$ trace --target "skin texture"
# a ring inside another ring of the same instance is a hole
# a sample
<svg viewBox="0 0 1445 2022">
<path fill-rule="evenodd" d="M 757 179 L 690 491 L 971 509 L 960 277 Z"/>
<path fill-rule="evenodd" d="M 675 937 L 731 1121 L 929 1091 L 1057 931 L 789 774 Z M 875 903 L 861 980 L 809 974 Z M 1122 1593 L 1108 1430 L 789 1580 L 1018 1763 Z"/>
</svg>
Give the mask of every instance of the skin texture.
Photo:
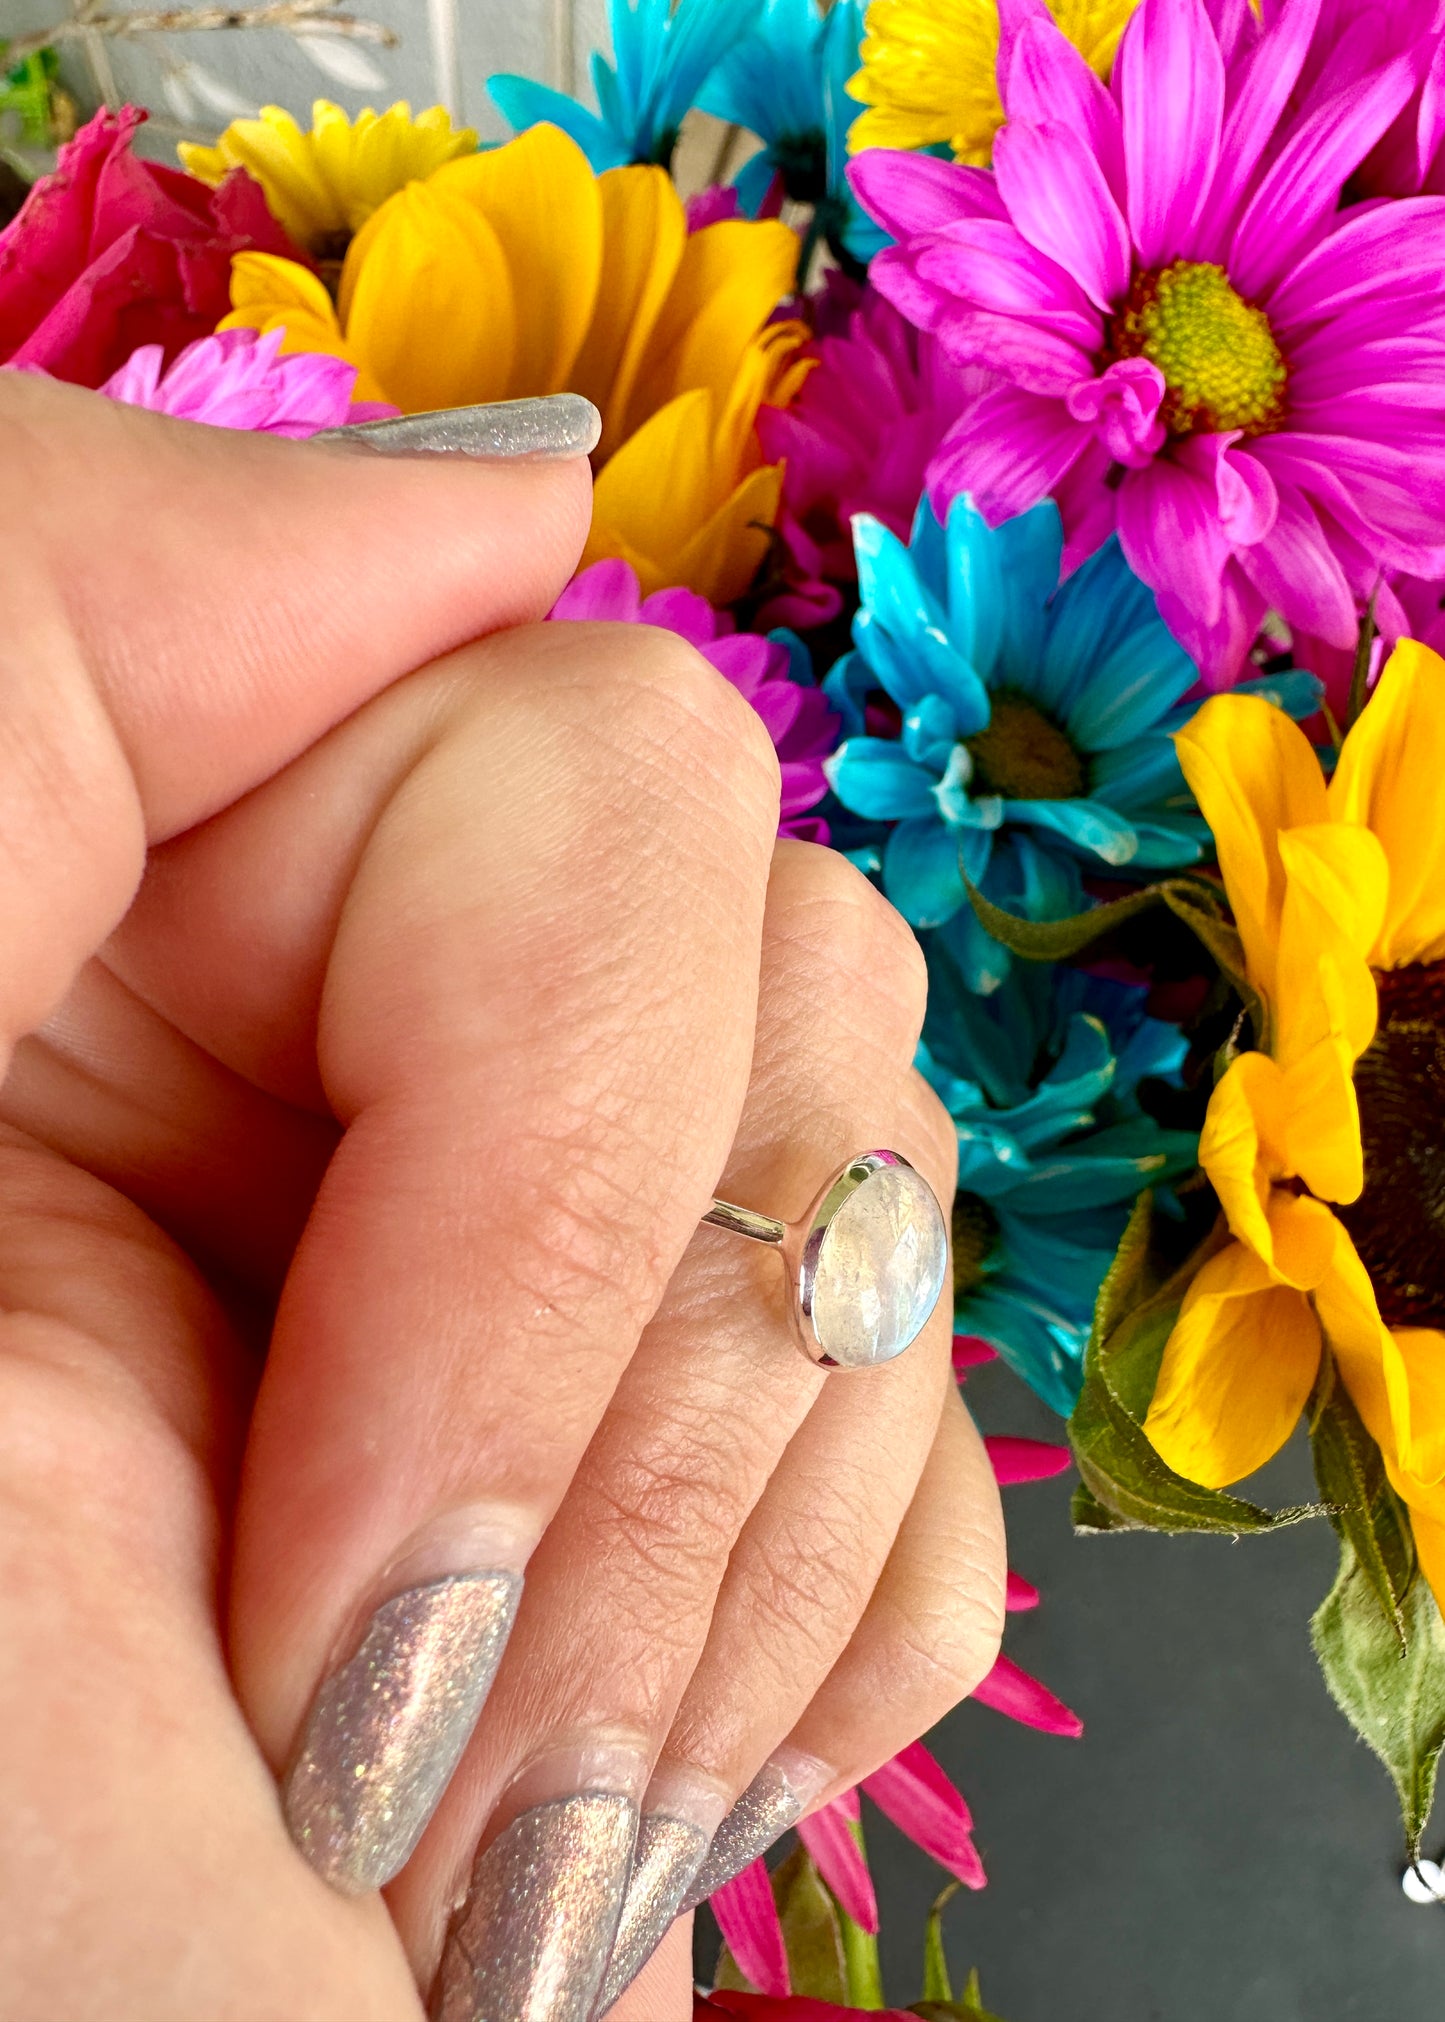
<svg viewBox="0 0 1445 2022">
<path fill-rule="evenodd" d="M 777 763 L 752 710 L 684 644 L 640 628 L 535 625 L 567 578 L 586 533 L 586 468 L 411 464 L 191 427 L 18 375 L 1 375 L 0 948 L 0 1647 L 0 2013 L 147 2022 L 217 2017 L 416 2022 L 477 1843 L 574 1784 L 579 1753 L 605 1740 L 642 1795 L 653 1768 L 725 1806 L 784 1740 L 828 1765 L 824 1796 L 875 1767 L 973 1687 L 997 1649 L 1004 1572 L 997 1502 L 979 1442 L 947 1379 L 947 1314 L 886 1368 L 825 1379 L 790 1344 L 776 1259 L 696 1225 L 714 1190 L 794 1218 L 830 1170 L 862 1146 L 891 1145 L 951 1195 L 952 1127 L 910 1067 L 924 993 L 910 934 L 841 857 L 775 839 Z M 492 1698 L 427 1833 L 388 1895 L 343 1900 L 312 1874 L 286 1836 L 276 1789 L 319 1681 L 398 1561 L 460 1510 L 540 1540 Z M 690 1993 L 683 1931 L 628 1994 L 623 2022 L 682 2022 Z"/>
</svg>

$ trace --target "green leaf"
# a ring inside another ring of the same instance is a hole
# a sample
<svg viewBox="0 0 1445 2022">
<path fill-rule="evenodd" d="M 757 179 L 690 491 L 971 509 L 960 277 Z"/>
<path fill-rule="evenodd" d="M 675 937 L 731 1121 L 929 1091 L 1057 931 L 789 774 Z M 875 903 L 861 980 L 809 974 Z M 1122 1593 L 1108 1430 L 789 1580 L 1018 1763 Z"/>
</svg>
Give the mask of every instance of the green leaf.
<svg viewBox="0 0 1445 2022">
<path fill-rule="evenodd" d="M 1125 1522 L 1164 1532 L 1212 1532 L 1235 1536 L 1278 1528 L 1320 1513 L 1313 1506 L 1271 1512 L 1243 1499 L 1187 1481 L 1167 1467 L 1145 1435 L 1142 1423 L 1153 1395 L 1164 1350 L 1188 1286 L 1199 1268 L 1228 1240 L 1222 1221 L 1183 1266 L 1158 1289 L 1150 1291 L 1149 1249 L 1152 1203 L 1148 1194 L 1140 1196 L 1098 1297 L 1094 1327 L 1086 1354 L 1084 1384 L 1068 1428 L 1083 1482 L 1094 1502 Z"/>
<path fill-rule="evenodd" d="M 1416 1859 L 1433 1802 L 1437 1768 L 1445 1739 L 1445 1625 L 1427 1581 L 1417 1578 L 1402 1603 L 1406 1640 L 1403 1652 L 1371 1581 L 1347 1538 L 1342 1544 L 1339 1576 L 1311 1623 L 1312 1641 L 1330 1693 L 1360 1736 L 1384 1762 L 1396 1786 L 1410 1859 Z"/>
<path fill-rule="evenodd" d="M 1368 700 L 1368 681 L 1373 645 L 1377 630 L 1375 610 L 1376 592 L 1372 590 L 1368 605 L 1360 621 L 1347 704 L 1345 727 L 1346 734 L 1358 719 Z"/>
<path fill-rule="evenodd" d="M 1078 1535 L 1085 1536 L 1127 1531 L 1136 1531 L 1141 1527 L 1120 1516 L 1102 1504 L 1081 1481 L 1076 1487 L 1071 1498 L 1070 1513 L 1072 1527 Z"/>
<path fill-rule="evenodd" d="M 1413 1539 L 1403 1508 L 1388 1480 L 1381 1452 L 1361 1421 L 1347 1390 L 1339 1381 L 1333 1359 L 1326 1350 L 1312 1408 L 1311 1439 L 1316 1477 L 1327 1512 L 1338 1534 L 1352 1546 L 1358 1564 L 1402 1650 L 1408 1644 L 1404 1607 L 1418 1572 Z"/>
<path fill-rule="evenodd" d="M 953 1998 L 951 1982 L 941 1928 L 943 1909 L 962 1886 L 955 1881 L 946 1887 L 934 1900 L 926 1924 L 924 1953 L 923 1998 L 924 2002 L 951 2003 Z"/>
<path fill-rule="evenodd" d="M 992 904 L 970 883 L 967 891 L 977 917 L 988 933 L 1019 956 L 1036 961 L 1062 961 L 1071 959 L 1094 941 L 1162 903 L 1192 930 L 1246 1005 L 1259 1045 L 1267 1045 L 1267 1007 L 1247 975 L 1241 936 L 1225 917 L 1226 897 L 1217 882 L 1199 875 L 1186 874 L 1163 879 L 1137 892 L 1061 920 L 1039 922 L 1015 916 Z"/>
<path fill-rule="evenodd" d="M 794 1994 L 841 2005 L 851 2005 L 840 1913 L 807 1850 L 800 1842 L 772 1874 L 771 1880 L 787 1950 L 790 1978 Z"/>
</svg>

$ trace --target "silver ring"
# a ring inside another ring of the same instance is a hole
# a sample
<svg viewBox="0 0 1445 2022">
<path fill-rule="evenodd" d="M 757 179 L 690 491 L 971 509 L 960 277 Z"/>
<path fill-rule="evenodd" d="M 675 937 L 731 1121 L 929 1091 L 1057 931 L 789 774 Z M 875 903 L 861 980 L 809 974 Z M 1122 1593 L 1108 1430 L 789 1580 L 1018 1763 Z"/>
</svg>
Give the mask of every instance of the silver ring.
<svg viewBox="0 0 1445 2022">
<path fill-rule="evenodd" d="M 792 1324 L 803 1351 L 816 1363 L 830 1369 L 870 1368 L 895 1358 L 913 1342 L 934 1313 L 948 1276 L 948 1229 L 942 1209 L 928 1182 L 904 1159 L 890 1150 L 860 1152 L 829 1181 L 806 1216 L 793 1225 L 717 1199 L 702 1222 L 780 1249 L 788 1272 Z"/>
</svg>

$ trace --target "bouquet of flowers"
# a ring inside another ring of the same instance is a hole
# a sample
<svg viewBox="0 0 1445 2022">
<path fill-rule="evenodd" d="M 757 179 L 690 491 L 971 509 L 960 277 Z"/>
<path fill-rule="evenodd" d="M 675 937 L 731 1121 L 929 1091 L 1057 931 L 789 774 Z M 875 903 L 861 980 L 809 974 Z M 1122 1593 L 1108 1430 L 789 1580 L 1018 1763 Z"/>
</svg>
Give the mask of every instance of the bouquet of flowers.
<svg viewBox="0 0 1445 2022">
<path fill-rule="evenodd" d="M 1340 1534 L 1340 1574 L 1312 1624 L 1330 1691 L 1394 1776 L 1415 1855 L 1445 1734 L 1445 978 L 1445 398 L 1445 18 L 1427 0 L 715 0 L 611 0 L 612 61 L 593 60 L 594 109 L 520 76 L 489 86 L 514 139 L 485 146 L 443 112 L 261 109 L 169 167 L 136 156 L 139 110 L 104 110 L 76 135 L 0 237 L 0 360 L 200 422 L 300 435 L 380 415 L 572 389 L 600 408 L 592 531 L 579 573 L 551 615 L 665 625 L 689 639 L 758 710 L 782 760 L 784 831 L 845 850 L 914 926 L 932 989 L 918 1063 L 956 1121 L 961 1162 L 953 1230 L 958 1369 L 996 1352 L 1070 1424 L 1078 1529 L 1254 1532 L 1321 1516 Z M 813 1815 L 783 1869 L 750 1869 L 715 1901 L 731 1949 L 715 2001 L 731 2015 L 763 2015 L 746 1990 L 882 2007 L 857 1794 Z M 963 1800 L 920 1744 L 865 1784 L 868 1795 L 968 1886 L 983 1881 Z M 685 197 L 670 173 L 681 126 L 701 113 L 752 139 L 740 170 Z M 1235 1492 L 1304 1422 L 1315 1454 L 1319 1503 L 1273 1511 Z M 1037 1727 L 1076 1733 L 1075 1717 L 1005 1656 L 978 1696 Z M 1067 1464 L 1063 1448 L 992 1441 L 1001 1481 L 1030 1480 Z M 934 1918 L 923 2014 L 953 2001 Z M 952 2012 L 983 2016 L 975 1985 Z"/>
</svg>

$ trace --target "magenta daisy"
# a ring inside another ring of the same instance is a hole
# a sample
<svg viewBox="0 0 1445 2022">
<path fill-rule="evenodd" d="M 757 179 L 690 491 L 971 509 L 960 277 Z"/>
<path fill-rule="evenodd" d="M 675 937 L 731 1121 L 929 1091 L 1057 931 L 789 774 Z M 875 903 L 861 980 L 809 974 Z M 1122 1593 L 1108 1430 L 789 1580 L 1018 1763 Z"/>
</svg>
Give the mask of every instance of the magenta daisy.
<svg viewBox="0 0 1445 2022">
<path fill-rule="evenodd" d="M 826 821 L 810 814 L 828 791 L 822 763 L 836 745 L 839 722 L 820 690 L 808 680 L 792 678 L 796 662 L 807 662 L 801 642 L 737 632 L 730 614 L 717 612 L 703 597 L 681 587 L 661 590 L 643 600 L 635 573 L 626 561 L 604 560 L 579 573 L 548 614 L 554 620 L 589 620 L 648 624 L 673 631 L 690 643 L 749 701 L 766 726 L 779 756 L 782 778 L 780 834 L 825 843 L 830 839 Z"/>
<path fill-rule="evenodd" d="M 261 336 L 250 330 L 224 331 L 189 344 L 165 370 L 162 345 L 142 345 L 98 390 L 112 399 L 181 418 L 228 428 L 305 438 L 325 429 L 394 415 L 397 409 L 382 403 L 354 403 L 351 398 L 356 368 L 335 357 L 309 354 L 278 355 L 285 332 L 279 329 Z"/>
<path fill-rule="evenodd" d="M 1213 688 L 1236 679 L 1267 608 L 1332 646 L 1347 647 L 1382 568 L 1445 576 L 1445 408 L 1439 389 L 1445 322 L 1445 199 L 1426 197 L 1339 209 L 1346 181 L 1413 97 L 1432 49 L 1424 41 L 1367 68 L 1348 37 L 1318 65 L 1319 0 L 1266 7 L 1264 27 L 1241 1 L 1170 0 L 1145 0 L 1124 35 L 1108 88 L 1098 81 L 1037 0 L 1004 0 L 1010 50 L 1002 91 L 1007 116 L 991 172 L 885 150 L 859 156 L 852 173 L 863 204 L 900 242 L 874 260 L 873 283 L 962 364 L 987 364 L 1008 382 L 967 409 L 929 469 L 936 505 L 965 490 L 993 524 L 1056 496 L 1075 564 L 1117 528 L 1126 557 Z M 1403 617 L 1385 586 L 1378 607 L 1387 632 Z M 1319 73 L 1298 95 L 1307 62 Z"/>
<path fill-rule="evenodd" d="M 770 598 L 763 615 L 774 622 L 811 626 L 830 621 L 843 607 L 838 585 L 857 581 L 851 524 L 854 513 L 868 513 L 906 542 L 922 492 L 931 455 L 970 401 L 997 382 L 995 375 L 977 367 L 956 365 L 936 339 L 917 330 L 880 294 L 833 273 L 819 313 L 836 327 L 809 347 L 817 363 L 788 409 L 760 409 L 757 426 L 765 460 L 785 464 L 779 531 L 786 587 Z"/>
</svg>

